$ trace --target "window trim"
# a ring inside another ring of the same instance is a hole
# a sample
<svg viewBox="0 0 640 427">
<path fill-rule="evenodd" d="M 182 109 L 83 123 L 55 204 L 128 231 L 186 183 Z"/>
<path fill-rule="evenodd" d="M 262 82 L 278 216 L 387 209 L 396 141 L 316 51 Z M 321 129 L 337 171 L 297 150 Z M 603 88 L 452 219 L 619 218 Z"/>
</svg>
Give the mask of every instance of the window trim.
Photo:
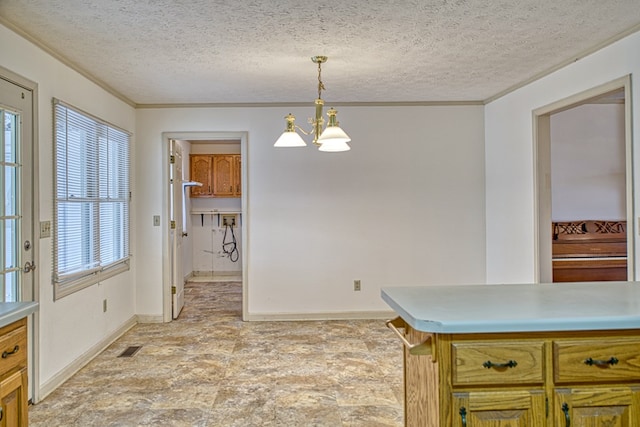
<svg viewBox="0 0 640 427">
<path fill-rule="evenodd" d="M 127 247 L 129 251 L 128 255 L 110 264 L 73 273 L 65 274 L 62 279 L 57 276 L 56 265 L 56 253 L 58 246 L 57 233 L 54 229 L 52 243 L 52 270 L 53 300 L 57 300 L 124 272 L 130 270 L 130 263 L 131 255 L 130 251 L 131 237 L 130 227 L 131 223 L 131 198 L 130 193 L 127 202 Z M 58 198 L 57 185 L 58 181 L 57 170 L 57 139 L 56 130 L 57 120 L 56 107 L 60 105 L 100 124 L 123 133 L 127 135 L 128 151 L 127 155 L 129 164 L 126 178 L 130 191 L 131 173 L 131 141 L 132 133 L 56 98 L 52 98 L 53 124 L 52 140 L 53 150 L 52 158 L 53 168 L 53 192 L 54 228 L 58 225 L 56 220 L 58 205 Z"/>
</svg>

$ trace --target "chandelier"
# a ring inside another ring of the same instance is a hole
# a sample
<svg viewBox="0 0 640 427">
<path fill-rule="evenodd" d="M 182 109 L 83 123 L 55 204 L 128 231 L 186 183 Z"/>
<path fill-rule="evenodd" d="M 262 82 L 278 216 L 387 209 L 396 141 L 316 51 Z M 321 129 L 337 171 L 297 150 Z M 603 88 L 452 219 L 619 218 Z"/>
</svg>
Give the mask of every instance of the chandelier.
<svg viewBox="0 0 640 427">
<path fill-rule="evenodd" d="M 347 134 L 340 128 L 336 116 L 337 112 L 333 107 L 327 111 L 328 121 L 325 129 L 323 131 L 324 121 L 322 117 L 324 102 L 320 95 L 325 88 L 321 78 L 321 65 L 329 59 L 325 56 L 315 56 L 310 59 L 318 65 L 318 97 L 315 101 L 315 118 L 309 118 L 309 122 L 312 126 L 311 131 L 306 131 L 295 124 L 295 117 L 290 113 L 285 117 L 286 123 L 286 129 L 274 144 L 275 147 L 295 147 L 306 146 L 305 142 L 295 130 L 299 130 L 305 135 L 313 134 L 313 143 L 318 146 L 320 151 L 329 152 L 337 152 L 351 150 L 347 143 L 351 140 Z"/>
</svg>

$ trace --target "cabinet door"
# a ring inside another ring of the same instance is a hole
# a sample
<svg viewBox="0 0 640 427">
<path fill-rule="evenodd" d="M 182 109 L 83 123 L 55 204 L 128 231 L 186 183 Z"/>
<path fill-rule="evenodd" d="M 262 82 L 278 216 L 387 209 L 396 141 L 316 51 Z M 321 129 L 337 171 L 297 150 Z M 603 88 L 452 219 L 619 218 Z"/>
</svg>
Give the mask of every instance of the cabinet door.
<svg viewBox="0 0 640 427">
<path fill-rule="evenodd" d="M 234 194 L 236 196 L 241 196 L 241 155 L 233 155 L 233 183 L 235 191 Z"/>
<path fill-rule="evenodd" d="M 512 390 L 514 391 L 453 393 L 453 427 L 544 427 L 546 423 L 545 396 L 543 390 Z"/>
<path fill-rule="evenodd" d="M 233 168 L 234 164 L 232 155 L 213 155 L 213 195 L 216 197 L 233 197 L 235 194 L 235 190 L 233 180 Z"/>
<path fill-rule="evenodd" d="M 640 425 L 640 391 L 636 388 L 626 387 L 567 389 L 557 389 L 554 402 L 555 426 L 563 427 L 567 426 L 576 427 L 627 427 Z"/>
<path fill-rule="evenodd" d="M 211 155 L 191 155 L 190 160 L 190 180 L 200 182 L 204 185 L 200 187 L 190 187 L 191 197 L 210 197 L 212 194 L 212 159 Z"/>
<path fill-rule="evenodd" d="M 0 427 L 26 427 L 28 424 L 27 419 L 28 415 L 27 388 L 27 370 L 24 368 L 8 377 L 0 383 L 0 394 L 1 412 Z"/>
</svg>

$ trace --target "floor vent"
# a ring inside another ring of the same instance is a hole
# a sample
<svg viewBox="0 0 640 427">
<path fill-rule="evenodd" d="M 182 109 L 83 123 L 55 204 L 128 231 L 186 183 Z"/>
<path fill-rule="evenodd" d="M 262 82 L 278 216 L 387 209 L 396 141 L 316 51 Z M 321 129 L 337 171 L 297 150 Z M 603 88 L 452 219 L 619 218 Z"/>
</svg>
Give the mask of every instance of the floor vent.
<svg viewBox="0 0 640 427">
<path fill-rule="evenodd" d="M 141 348 L 143 346 L 130 346 L 119 355 L 118 357 L 131 357 L 135 355 Z"/>
</svg>

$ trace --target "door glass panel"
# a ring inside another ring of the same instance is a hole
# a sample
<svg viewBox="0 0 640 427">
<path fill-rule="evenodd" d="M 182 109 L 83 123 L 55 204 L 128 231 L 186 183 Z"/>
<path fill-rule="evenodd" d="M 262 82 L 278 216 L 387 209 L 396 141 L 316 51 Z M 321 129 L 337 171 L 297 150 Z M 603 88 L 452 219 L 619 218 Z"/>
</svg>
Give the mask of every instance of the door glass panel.
<svg viewBox="0 0 640 427">
<path fill-rule="evenodd" d="M 16 122 L 17 115 L 5 111 L 4 118 L 4 139 L 5 161 L 7 162 L 16 163 L 17 133 L 17 120 Z"/>
<path fill-rule="evenodd" d="M 5 190 L 5 209 L 4 214 L 7 216 L 12 216 L 16 215 L 16 206 L 17 198 L 15 192 L 17 179 L 16 178 L 17 168 L 8 166 L 5 169 L 5 180 L 4 184 Z"/>
<path fill-rule="evenodd" d="M 19 145 L 17 124 L 20 122 L 17 114 L 4 110 L 0 110 L 0 117 L 2 117 L 3 132 L 0 136 L 0 141 L 3 148 L 0 164 L 0 185 L 4 202 L 0 208 L 0 288 L 2 301 L 10 302 L 19 300 L 19 289 L 21 277 L 20 272 L 20 258 L 21 254 L 20 245 L 21 233 L 20 235 L 21 219 L 19 209 L 19 167 L 17 155 Z"/>
<path fill-rule="evenodd" d="M 18 235 L 17 228 L 17 220 L 13 219 L 5 219 L 5 252 L 5 263 L 6 269 L 16 268 L 18 266 L 17 257 L 17 245 Z"/>
<path fill-rule="evenodd" d="M 18 301 L 18 293 L 17 295 L 19 276 L 19 271 L 11 271 L 6 274 L 5 277 L 4 300 L 10 302 Z"/>
</svg>

